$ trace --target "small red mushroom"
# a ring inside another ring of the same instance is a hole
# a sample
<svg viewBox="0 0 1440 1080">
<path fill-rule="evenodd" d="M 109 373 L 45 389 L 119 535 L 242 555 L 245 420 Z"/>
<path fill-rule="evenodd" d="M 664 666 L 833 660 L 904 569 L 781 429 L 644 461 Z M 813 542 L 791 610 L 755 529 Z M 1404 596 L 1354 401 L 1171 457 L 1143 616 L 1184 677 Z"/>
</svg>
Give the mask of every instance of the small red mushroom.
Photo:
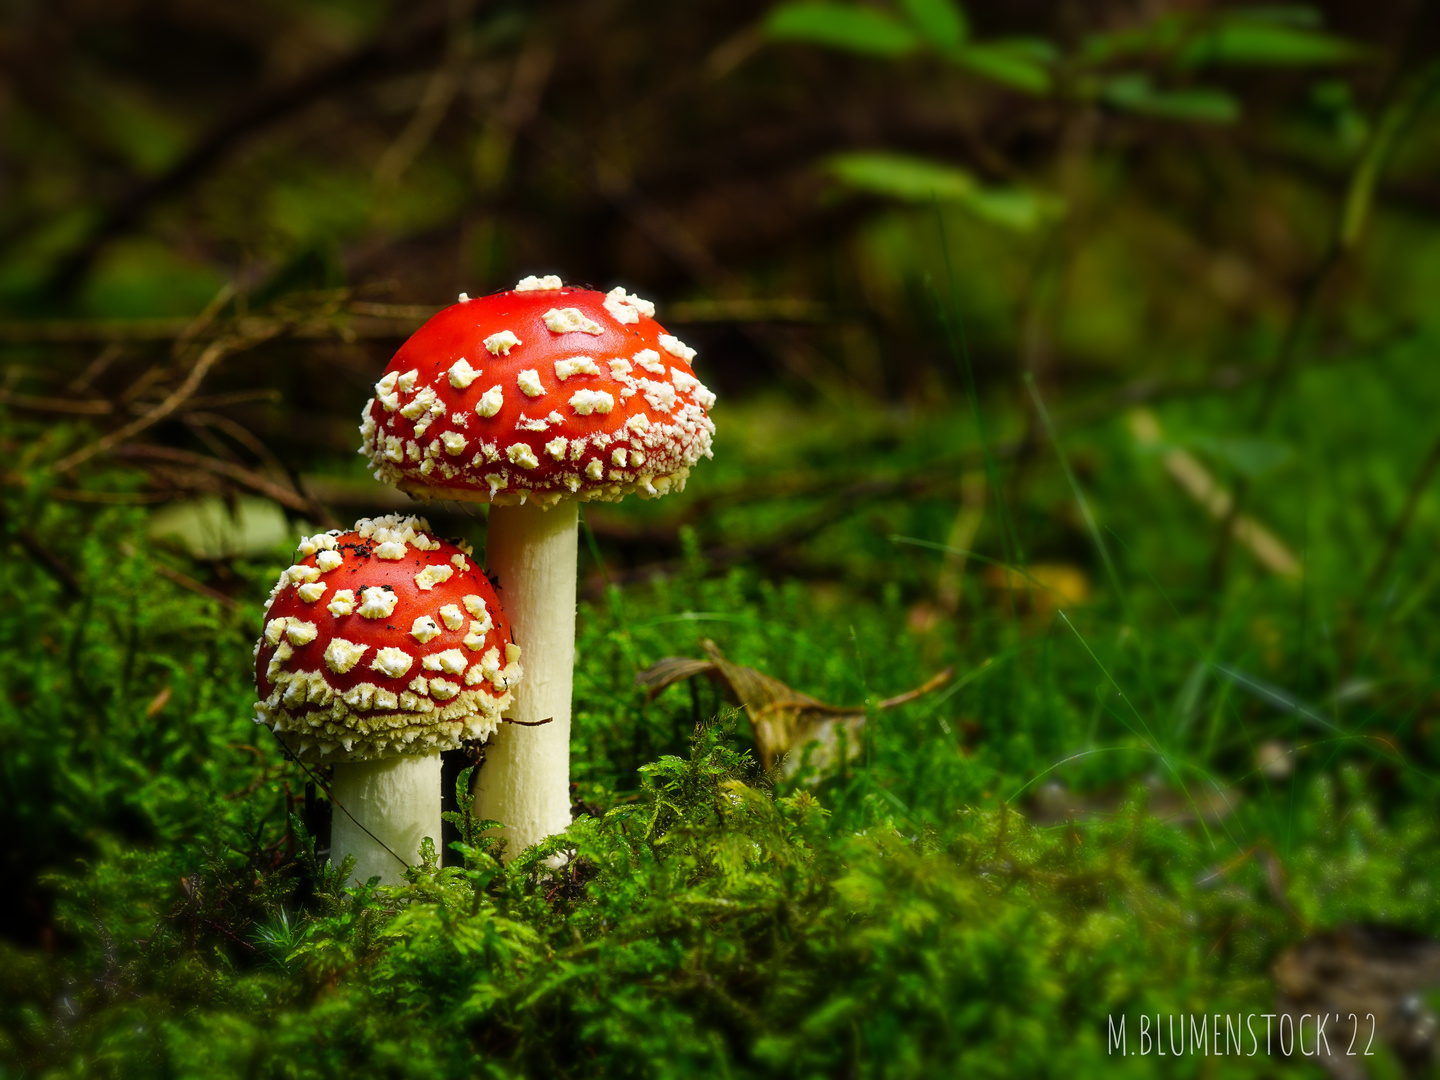
<svg viewBox="0 0 1440 1080">
<path fill-rule="evenodd" d="M 577 501 L 615 501 L 633 492 L 644 499 L 683 489 L 690 467 L 711 452 L 713 394 L 694 376 L 691 349 L 655 321 L 653 305 L 618 288 L 606 293 L 563 286 L 559 277 L 525 278 L 514 289 L 448 306 L 426 323 L 397 351 L 362 415 L 362 442 L 378 477 L 417 497 L 491 502 L 486 561 L 498 581 L 531 673 L 516 698 L 513 717 L 527 724 L 499 732 L 488 750 L 475 813 L 505 823 L 512 853 L 569 826 L 568 747 L 574 636 Z"/>
<path fill-rule="evenodd" d="M 357 855 L 356 879 L 363 881 L 377 874 L 385 884 L 397 883 L 403 862 L 414 862 L 423 836 L 440 837 L 440 752 L 493 735 L 521 674 L 518 647 L 512 642 L 509 623 L 486 577 L 465 548 L 435 538 L 424 519 L 393 516 L 359 522 L 352 531 L 320 534 L 300 541 L 297 561 L 280 575 L 267 607 L 263 633 L 256 647 L 257 722 L 266 724 L 299 760 L 334 765 L 332 791 L 338 805 L 333 818 L 332 859 L 338 863 L 348 853 Z"/>
</svg>

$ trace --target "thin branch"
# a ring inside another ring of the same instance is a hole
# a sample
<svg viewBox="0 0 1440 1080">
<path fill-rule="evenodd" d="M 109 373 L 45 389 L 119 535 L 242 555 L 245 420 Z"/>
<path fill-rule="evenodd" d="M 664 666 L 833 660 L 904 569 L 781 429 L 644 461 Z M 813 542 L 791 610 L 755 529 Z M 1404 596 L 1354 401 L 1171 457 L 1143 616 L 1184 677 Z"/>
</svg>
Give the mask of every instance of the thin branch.
<svg viewBox="0 0 1440 1080">
<path fill-rule="evenodd" d="M 347 310 L 356 315 L 408 321 L 413 321 L 418 325 L 435 315 L 442 308 L 430 305 L 392 304 L 362 301 L 356 301 L 349 304 Z"/>
<path fill-rule="evenodd" d="M 281 392 L 272 388 L 258 388 L 193 398 L 188 404 L 191 410 L 211 410 L 244 403 L 261 402 L 280 403 L 283 399 Z"/>
<path fill-rule="evenodd" d="M 955 669 L 953 665 L 944 669 L 920 686 L 895 696 L 877 702 L 874 707 L 878 710 L 887 710 L 917 699 L 928 694 L 950 680 L 955 675 Z"/>
<path fill-rule="evenodd" d="M 112 450 L 113 456 L 142 461 L 154 461 L 200 469 L 224 477 L 267 497 L 299 513 L 314 515 L 318 509 L 311 500 L 279 485 L 235 463 L 177 448 L 143 444 L 136 444 Z"/>
<path fill-rule="evenodd" d="M 267 327 L 264 334 L 254 337 L 223 337 L 209 344 L 202 352 L 185 379 L 173 392 L 149 412 L 62 459 L 53 466 L 55 473 L 67 471 L 96 455 L 107 451 L 147 429 L 173 413 L 190 398 L 212 368 L 228 354 L 259 344 L 280 333 L 281 325 L 277 323 L 274 327 Z"/>
<path fill-rule="evenodd" d="M 93 320 L 79 319 L 0 321 L 0 345 L 64 345 L 140 343 L 174 341 L 193 323 L 190 318 L 156 318 L 152 319 Z M 292 336 L 305 339 L 344 339 L 386 340 L 406 337 L 440 309 L 432 306 L 355 303 L 335 314 L 354 316 L 340 325 L 332 320 L 317 320 L 294 326 L 290 331 Z M 237 320 L 223 329 L 208 329 L 191 334 L 191 340 L 208 340 L 233 330 L 246 337 L 264 335 L 268 329 L 280 324 L 280 320 L 257 316 L 248 316 Z"/>
<path fill-rule="evenodd" d="M 78 376 L 68 384 L 67 389 L 73 395 L 89 389 L 93 383 L 125 351 L 119 343 L 108 343 L 95 357 Z"/>
<path fill-rule="evenodd" d="M 145 414 L 65 457 L 54 465 L 54 472 L 65 472 L 98 454 L 105 452 L 162 420 L 173 412 L 191 396 L 215 364 L 237 344 L 232 339 L 220 339 L 210 344 L 201 354 L 184 381 L 166 398 Z"/>
<path fill-rule="evenodd" d="M 75 415 L 107 415 L 114 412 L 114 403 L 104 399 L 77 399 L 46 397 L 15 393 L 0 388 L 0 403 L 31 411 L 64 413 Z"/>
<path fill-rule="evenodd" d="M 218 603 L 230 611 L 238 610 L 240 606 L 236 600 L 208 586 L 194 578 L 161 562 L 153 562 L 152 567 L 156 573 L 187 590 Z"/>
<path fill-rule="evenodd" d="M 157 318 L 109 319 L 25 319 L 0 322 L 0 345 L 51 344 L 98 344 L 173 340 L 193 320 L 186 318 Z"/>
<path fill-rule="evenodd" d="M 285 472 L 284 465 L 270 448 L 248 428 L 228 417 L 211 412 L 192 408 L 183 414 L 183 418 L 187 423 L 201 429 L 212 428 L 223 432 L 261 460 L 271 469 L 278 472 Z"/>
<path fill-rule="evenodd" d="M 237 293 L 237 285 L 232 281 L 227 281 L 216 293 L 197 316 L 192 319 L 182 330 L 172 345 L 172 355 L 178 359 L 182 354 L 183 349 L 186 344 L 214 324 L 217 316 Z"/>
<path fill-rule="evenodd" d="M 239 603 L 233 598 L 158 560 L 150 560 L 147 566 L 160 576 L 189 591 L 220 604 L 228 610 L 234 611 L 239 609 Z M 117 550 L 124 558 L 134 558 L 138 551 L 132 544 L 123 541 L 117 545 Z"/>
</svg>

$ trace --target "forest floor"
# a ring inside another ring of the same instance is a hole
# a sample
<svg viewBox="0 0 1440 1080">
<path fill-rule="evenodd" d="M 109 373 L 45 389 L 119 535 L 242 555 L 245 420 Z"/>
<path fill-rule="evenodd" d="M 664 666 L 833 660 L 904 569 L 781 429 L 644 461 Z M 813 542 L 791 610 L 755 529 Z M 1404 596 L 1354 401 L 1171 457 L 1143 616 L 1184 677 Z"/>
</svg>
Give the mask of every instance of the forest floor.
<svg viewBox="0 0 1440 1080">
<path fill-rule="evenodd" d="M 0 568 L 0 762 L 9 937 L 0 940 L 0 1076 L 618 1075 L 1318 1075 L 1313 1059 L 1266 1049 L 1262 1017 L 1328 1012 L 1333 1075 L 1402 1075 L 1433 1055 L 1440 816 L 1431 509 L 1387 541 L 1427 445 L 1426 358 L 1400 352 L 1370 366 L 1335 364 L 1301 371 L 1266 439 L 1208 438 L 1232 403 L 1219 391 L 1056 420 L 1054 436 L 988 403 L 900 414 L 845 401 L 822 412 L 767 398 L 718 408 L 716 452 L 680 497 L 586 511 L 572 760 L 578 816 L 570 833 L 505 865 L 467 828 L 401 889 L 344 891 L 321 860 L 324 796 L 251 717 L 253 644 L 266 590 L 295 540 L 233 535 L 207 553 L 171 510 L 50 498 L 43 478 L 7 507 L 12 544 Z M 735 679 L 701 677 L 651 693 L 636 678 L 666 656 L 705 658 L 705 646 L 821 701 L 854 708 L 825 751 L 757 744 Z M 1157 1019 L 1214 1017 L 1211 1045 L 1161 1059 L 1141 1035 Z M 1236 537 L 1218 545 L 1216 489 L 1239 484 L 1248 492 Z M 484 521 L 437 506 L 437 529 L 465 532 L 483 552 Z M 133 477 L 96 472 L 89 488 L 121 499 Z M 1225 1024 L 1251 1016 L 1260 1042 L 1228 1043 Z M 884 710 L 880 702 L 936 680 L 932 690 Z M 1123 1016 L 1129 1051 L 1109 1044 Z M 558 873 L 543 856 L 572 852 Z"/>
</svg>

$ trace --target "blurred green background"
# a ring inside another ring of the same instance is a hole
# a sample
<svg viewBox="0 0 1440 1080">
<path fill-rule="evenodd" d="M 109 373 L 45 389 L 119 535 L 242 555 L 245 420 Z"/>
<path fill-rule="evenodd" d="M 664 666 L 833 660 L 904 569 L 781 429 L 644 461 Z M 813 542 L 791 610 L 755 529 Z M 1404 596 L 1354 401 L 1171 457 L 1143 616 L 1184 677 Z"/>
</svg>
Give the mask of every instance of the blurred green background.
<svg viewBox="0 0 1440 1080">
<path fill-rule="evenodd" d="M 1436 678 L 1440 436 L 1440 6 L 1420 0 L 1298 4 L 900 0 L 765 3 L 104 0 L 14 1 L 0 14 L 0 691 L 0 1076 L 384 1075 L 1274 1075 L 1434 1075 L 1440 967 L 1440 696 Z M 359 411 L 394 349 L 438 307 L 536 273 L 649 297 L 717 395 L 715 451 L 680 496 L 585 507 L 574 748 L 578 853 L 562 883 L 533 859 L 504 868 L 463 832 L 402 893 L 345 895 L 308 854 L 325 833 L 324 791 L 250 721 L 250 653 L 267 587 L 301 533 L 384 512 L 418 512 L 484 550 L 484 508 L 415 504 L 371 480 L 356 450 Z M 1306 1011 L 1377 1016 L 1372 1057 L 1115 1057 L 1106 1050 L 1106 1018 L 1188 1013 Z M 635 677 L 666 656 L 701 657 L 707 642 L 802 693 L 854 709 L 839 753 L 793 752 L 776 770 L 723 679 L 648 694 Z M 949 667 L 950 681 L 917 700 L 876 708 Z"/>
</svg>

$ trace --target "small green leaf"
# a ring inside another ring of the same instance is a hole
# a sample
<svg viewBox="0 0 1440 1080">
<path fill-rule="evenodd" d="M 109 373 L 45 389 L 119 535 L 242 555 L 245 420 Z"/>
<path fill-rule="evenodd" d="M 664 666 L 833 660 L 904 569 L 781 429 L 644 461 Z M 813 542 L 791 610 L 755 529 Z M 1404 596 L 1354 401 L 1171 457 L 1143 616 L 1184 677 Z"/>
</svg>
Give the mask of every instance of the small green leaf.
<svg viewBox="0 0 1440 1080">
<path fill-rule="evenodd" d="M 1176 57 L 1181 65 L 1196 66 L 1207 64 L 1245 66 L 1300 66 L 1351 63 L 1366 58 L 1368 50 L 1343 38 L 1298 27 L 1236 18 L 1230 18 L 1189 38 Z"/>
<path fill-rule="evenodd" d="M 899 56 L 918 48 L 919 39 L 913 30 L 884 12 L 867 7 L 806 1 L 782 5 L 770 11 L 764 29 L 771 39 L 801 41 L 877 56 Z"/>
<path fill-rule="evenodd" d="M 1063 204 L 1059 199 L 1042 193 L 1015 187 L 978 189 L 963 203 L 976 216 L 993 224 L 1021 232 L 1032 231 L 1063 213 Z"/>
<path fill-rule="evenodd" d="M 1320 21 L 1313 9 L 1302 7 L 1262 7 L 1232 11 L 1220 18 L 1204 19 L 1179 15 L 1162 16 L 1143 26 L 1112 32 L 1086 36 L 1078 53 L 1088 64 L 1101 64 L 1132 55 L 1167 58 L 1184 65 L 1195 66 L 1207 63 L 1239 65 L 1293 66 L 1349 62 L 1367 58 L 1371 50 L 1341 38 L 1311 29 Z"/>
<path fill-rule="evenodd" d="M 216 496 L 170 504 L 152 513 L 148 529 L 150 538 L 181 550 L 196 559 L 217 559 L 271 553 L 292 538 L 292 531 L 281 508 L 269 500 L 243 496 L 234 502 L 233 508 Z"/>
<path fill-rule="evenodd" d="M 1017 231 L 1030 231 L 1059 215 L 1064 207 L 1054 196 L 1021 188 L 988 188 L 981 185 L 971 173 L 959 167 L 920 158 L 881 152 L 860 152 L 836 156 L 828 162 L 830 172 L 851 188 L 912 202 L 928 202 L 934 200 L 962 205 L 976 216 L 993 224 Z"/>
<path fill-rule="evenodd" d="M 1245 476 L 1253 478 L 1275 471 L 1289 462 L 1293 456 L 1292 447 L 1278 441 L 1242 436 L 1195 436 L 1188 440 L 1191 446 L 1214 459 L 1223 461 Z"/>
<path fill-rule="evenodd" d="M 1035 60 L 1030 42 L 1010 44 L 1004 41 L 964 46 L 950 54 L 957 65 L 985 79 L 1025 92 L 1039 95 L 1047 93 L 1051 86 L 1051 76 L 1046 67 Z"/>
<path fill-rule="evenodd" d="M 958 47 L 968 36 L 969 28 L 964 12 L 953 0 L 902 0 L 902 5 L 910 21 L 930 43 L 941 49 L 948 50 Z"/>
<path fill-rule="evenodd" d="M 1147 76 L 1139 74 L 1125 74 L 1110 79 L 1105 85 L 1102 95 L 1104 101 L 1117 108 L 1150 116 L 1207 123 L 1230 123 L 1238 119 L 1241 109 L 1238 101 L 1226 92 L 1214 88 L 1194 87 L 1179 89 L 1159 89 L 1153 86 Z"/>
<path fill-rule="evenodd" d="M 937 198 L 946 201 L 970 198 L 979 185 L 969 172 L 958 167 L 918 158 L 879 152 L 858 152 L 836 156 L 830 160 L 830 171 L 849 186 L 871 192 L 914 201 L 923 201 Z"/>
</svg>

